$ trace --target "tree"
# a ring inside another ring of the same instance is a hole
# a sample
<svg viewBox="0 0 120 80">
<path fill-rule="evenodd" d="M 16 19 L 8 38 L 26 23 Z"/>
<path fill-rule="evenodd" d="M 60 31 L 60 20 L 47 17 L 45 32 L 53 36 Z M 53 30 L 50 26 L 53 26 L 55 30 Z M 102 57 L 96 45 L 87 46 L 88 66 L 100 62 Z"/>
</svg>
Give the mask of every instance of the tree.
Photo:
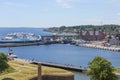
<svg viewBox="0 0 120 80">
<path fill-rule="evenodd" d="M 87 66 L 91 69 L 88 71 L 88 75 L 89 75 L 91 80 L 118 80 L 118 78 L 113 72 L 114 70 L 112 65 L 111 62 L 110 62 L 103 58 L 99 56 L 96 56 L 91 62 L 90 61 L 88 65 L 90 66 Z"/>
<path fill-rule="evenodd" d="M 5 54 L 1 52 L 0 53 L 0 73 L 1 73 L 6 69 L 10 66 L 7 64 L 8 60 Z"/>
</svg>

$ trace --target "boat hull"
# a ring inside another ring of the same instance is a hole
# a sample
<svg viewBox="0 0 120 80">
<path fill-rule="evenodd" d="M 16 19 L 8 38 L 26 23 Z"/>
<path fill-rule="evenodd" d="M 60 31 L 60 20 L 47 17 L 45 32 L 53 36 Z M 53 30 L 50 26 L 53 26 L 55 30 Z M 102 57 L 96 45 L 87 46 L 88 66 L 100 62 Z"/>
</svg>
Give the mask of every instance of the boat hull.
<svg viewBox="0 0 120 80">
<path fill-rule="evenodd" d="M 0 40 L 0 43 L 4 44 L 5 43 L 29 43 L 36 42 L 40 42 L 40 40 L 24 40 L 26 41 L 18 40 L 14 41 L 16 40 L 12 41 L 14 40 Z"/>
</svg>

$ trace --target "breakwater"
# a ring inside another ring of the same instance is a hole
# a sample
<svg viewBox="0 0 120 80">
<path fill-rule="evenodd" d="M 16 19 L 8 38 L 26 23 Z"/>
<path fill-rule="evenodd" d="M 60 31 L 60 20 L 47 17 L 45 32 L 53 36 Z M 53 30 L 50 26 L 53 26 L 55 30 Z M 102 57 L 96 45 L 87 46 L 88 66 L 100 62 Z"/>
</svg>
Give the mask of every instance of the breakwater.
<svg viewBox="0 0 120 80">
<path fill-rule="evenodd" d="M 51 44 L 60 43 L 56 41 L 53 41 L 47 42 L 41 41 L 39 42 L 31 42 L 19 43 L 3 43 L 5 44 L 1 43 L 0 42 L 0 47 L 13 47 L 26 46 L 38 45 L 42 45 Z"/>
<path fill-rule="evenodd" d="M 31 43 L 8 43 L 0 44 L 0 47 L 12 47 L 23 46 L 27 46 L 36 45 L 40 45 L 41 43 L 41 45 L 46 43 L 42 42 L 33 42 Z"/>
</svg>

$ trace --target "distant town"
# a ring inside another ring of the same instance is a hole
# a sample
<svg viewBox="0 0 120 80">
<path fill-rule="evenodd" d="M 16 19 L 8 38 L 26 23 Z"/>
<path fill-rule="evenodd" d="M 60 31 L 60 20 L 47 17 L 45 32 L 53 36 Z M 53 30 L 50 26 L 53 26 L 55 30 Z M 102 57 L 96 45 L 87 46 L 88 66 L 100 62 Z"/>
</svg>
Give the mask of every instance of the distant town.
<svg viewBox="0 0 120 80">
<path fill-rule="evenodd" d="M 92 47 L 105 49 L 114 50 L 118 50 L 116 51 L 120 50 L 120 25 L 82 25 L 78 26 L 66 26 L 56 27 L 45 29 L 45 31 L 55 33 L 53 34 L 54 36 L 54 40 L 56 35 L 56 40 L 57 38 L 58 40 L 57 35 L 61 36 L 58 34 L 63 34 L 64 38 L 64 40 L 69 41 L 67 40 L 72 40 L 72 43 L 77 45 L 82 46 Z M 59 40 L 61 39 L 63 38 L 59 38 Z M 67 36 L 67 38 L 64 37 Z M 71 35 L 71 39 L 70 37 Z"/>
</svg>

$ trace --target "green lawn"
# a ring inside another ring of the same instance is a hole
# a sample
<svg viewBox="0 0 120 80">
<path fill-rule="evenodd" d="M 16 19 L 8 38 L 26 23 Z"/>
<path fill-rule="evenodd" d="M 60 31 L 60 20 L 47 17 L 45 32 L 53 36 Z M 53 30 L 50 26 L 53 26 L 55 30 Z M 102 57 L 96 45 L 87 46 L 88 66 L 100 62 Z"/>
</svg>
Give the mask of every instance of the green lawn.
<svg viewBox="0 0 120 80">
<path fill-rule="evenodd" d="M 114 72 L 118 74 L 120 74 L 120 68 L 115 68 L 115 71 Z M 120 80 L 120 78 L 118 79 Z"/>
<path fill-rule="evenodd" d="M 115 73 L 120 73 L 120 68 L 115 68 Z"/>
<path fill-rule="evenodd" d="M 15 69 L 15 71 L 11 73 L 0 75 L 0 80 L 7 80 L 7 78 L 10 80 L 30 80 L 37 77 L 38 66 L 36 65 L 26 63 L 22 62 L 13 61 L 9 61 L 9 63 L 8 64 Z M 54 68 L 50 67 L 42 66 L 42 75 L 57 76 L 72 76 L 73 74 L 71 72 L 61 69 Z"/>
</svg>

